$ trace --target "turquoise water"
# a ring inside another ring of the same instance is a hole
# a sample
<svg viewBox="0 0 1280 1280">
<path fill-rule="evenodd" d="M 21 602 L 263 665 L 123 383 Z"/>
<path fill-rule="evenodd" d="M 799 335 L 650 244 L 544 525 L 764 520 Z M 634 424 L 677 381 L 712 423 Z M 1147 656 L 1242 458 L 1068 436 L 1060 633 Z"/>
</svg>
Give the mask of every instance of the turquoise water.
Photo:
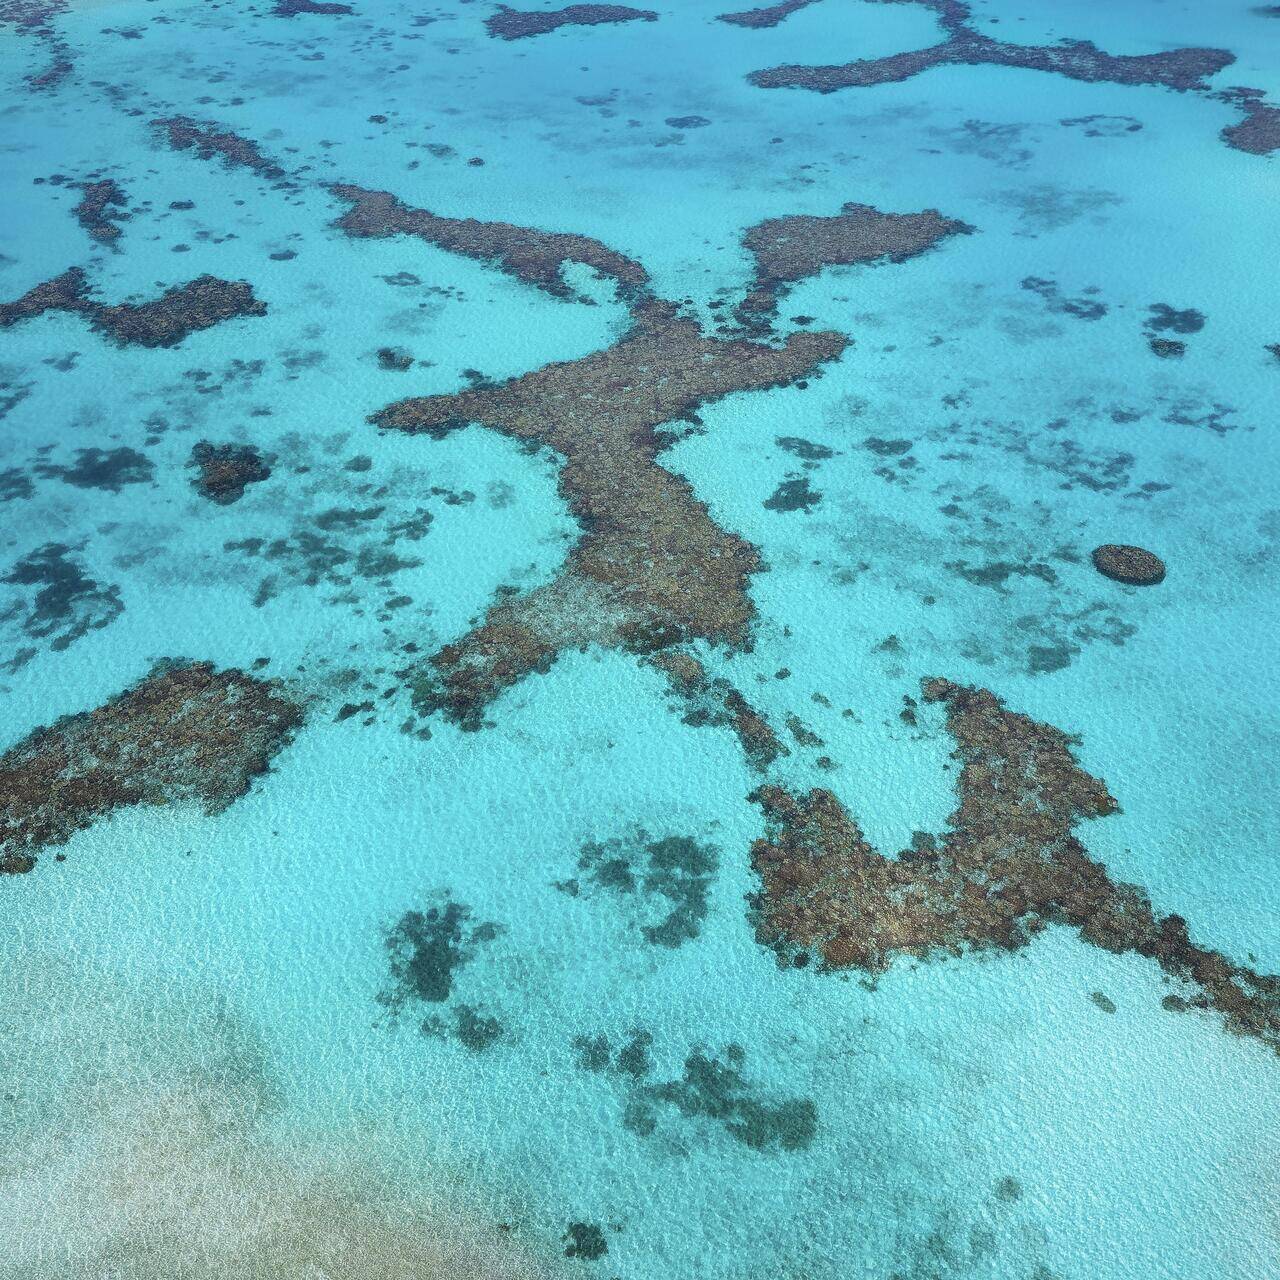
<svg viewBox="0 0 1280 1280">
<path fill-rule="evenodd" d="M 992 688 L 1010 707 L 1079 735 L 1081 765 L 1106 781 L 1123 811 L 1080 832 L 1093 856 L 1189 921 L 1194 938 L 1266 973 L 1280 972 L 1280 868 L 1271 833 L 1280 803 L 1276 559 L 1280 544 L 1276 245 L 1280 243 L 1280 161 L 1228 149 L 1217 135 L 1238 113 L 1210 97 L 967 65 L 834 95 L 752 89 L 744 75 L 760 66 L 881 56 L 935 42 L 936 21 L 920 6 L 824 0 L 761 32 L 713 22 L 723 5 L 685 0 L 647 21 L 503 42 L 485 35 L 489 5 L 352 0 L 353 14 L 278 17 L 264 4 L 100 0 L 54 17 L 75 71 L 43 93 L 23 81 L 49 61 L 47 41 L 5 30 L 0 299 L 81 264 L 109 303 L 209 274 L 250 283 L 269 311 L 194 333 L 173 349 L 118 348 L 65 312 L 0 330 L 3 459 L 32 483 L 1 508 L 3 570 L 50 542 L 98 586 L 41 636 L 30 586 L 0 582 L 4 749 L 59 716 L 99 706 L 168 656 L 267 669 L 306 703 L 306 723 L 244 797 L 216 817 L 185 807 L 119 809 L 0 885 L 0 1276 L 152 1276 L 148 1231 L 233 1238 L 246 1204 L 268 1204 L 285 1242 L 334 1220 L 386 1235 L 388 1257 L 351 1275 L 592 1274 L 630 1279 L 1280 1277 L 1280 1076 L 1274 1054 L 1208 1016 L 1166 1013 L 1159 969 L 1052 928 L 1023 951 L 894 965 L 880 980 L 782 969 L 751 933 L 756 776 L 729 729 L 686 725 L 658 673 L 620 652 L 573 653 L 501 695 L 479 734 L 430 718 L 406 734 L 405 644 L 427 655 L 465 632 L 503 586 L 549 581 L 577 536 L 550 457 L 474 426 L 439 440 L 377 432 L 365 419 L 392 399 L 457 390 L 470 369 L 496 380 L 607 348 L 626 329 L 625 309 L 592 281 L 597 306 L 561 300 L 419 240 L 343 238 L 327 180 L 384 189 L 433 212 L 587 234 L 646 264 L 657 291 L 709 316 L 750 277 L 741 231 L 769 216 L 834 213 L 848 200 L 899 212 L 933 208 L 976 229 L 906 263 L 825 271 L 792 290 L 780 311 L 851 336 L 851 348 L 810 385 L 735 395 L 701 409 L 702 429 L 662 454 L 724 526 L 761 549 L 754 649 L 701 654 L 780 729 L 792 713 L 823 740 L 779 766 L 790 786 L 830 786 L 884 850 L 942 826 L 954 802 L 951 744 L 934 717 L 910 728 L 897 713 L 927 674 Z M 1114 54 L 1209 43 L 1240 58 L 1213 83 L 1280 91 L 1280 22 L 1237 4 L 976 4 L 978 27 L 1027 44 L 1086 37 Z M 455 972 L 445 1021 L 463 1004 L 502 1028 L 482 1050 L 387 1010 L 387 928 L 448 893 L 492 933 Z M 645 1031 L 651 1082 L 679 1081 L 695 1049 L 738 1072 L 740 1095 L 769 1108 L 808 1103 L 816 1124 L 798 1146 L 745 1143 L 724 1120 L 657 1104 L 650 1133 L 632 1122 L 643 1090 L 624 1070 L 592 1070 L 574 1041 L 604 1036 L 618 1050 Z M 617 841 L 634 853 L 669 835 L 713 850 L 704 915 L 682 946 L 645 941 L 664 904 L 597 886 L 567 894 L 585 843 Z M 180 112 L 236 130 L 296 175 L 284 185 L 162 145 L 148 121 Z M 273 475 L 224 508 L 197 497 L 185 462 L 197 439 L 246 441 L 275 456 Z M 57 175 L 115 178 L 133 210 L 113 249 L 88 238 Z M 1087 552 L 1106 541 L 1152 546 L 1170 567 L 1159 589 L 1123 588 L 1095 574 Z M 114 491 L 67 482 L 78 449 L 140 451 L 150 472 Z M 1180 361 L 1153 356 L 1143 323 L 1156 303 L 1204 314 Z M 301 537 L 328 525 L 338 564 L 289 553 L 271 564 L 227 543 Z M 240 1275 L 315 1275 L 251 1242 Z M 804 511 L 766 506 L 779 484 L 804 475 L 821 498 Z M 406 563 L 384 578 L 353 572 L 353 558 L 391 546 Z M 396 1233 L 440 1241 L 436 1262 L 397 1263 Z M 566 1256 L 572 1222 L 600 1228 L 604 1257 Z M 374 352 L 390 344 L 414 354 L 410 372 L 381 370 Z M 831 450 L 807 471 L 788 437 Z M 1104 303 L 1091 321 L 1062 308 L 1062 298 Z M 392 528 L 430 513 L 419 540 Z M 369 696 L 377 714 L 336 717 Z"/>
</svg>

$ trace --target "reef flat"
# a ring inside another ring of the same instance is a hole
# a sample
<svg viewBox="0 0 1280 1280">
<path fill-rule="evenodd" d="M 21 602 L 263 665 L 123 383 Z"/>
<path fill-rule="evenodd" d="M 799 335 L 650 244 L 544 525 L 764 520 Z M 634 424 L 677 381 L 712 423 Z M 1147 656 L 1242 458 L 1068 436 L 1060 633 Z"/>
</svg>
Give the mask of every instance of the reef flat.
<svg viewBox="0 0 1280 1280">
<path fill-rule="evenodd" d="M 783 0 L 777 4 L 717 15 L 717 19 L 728 24 L 750 29 L 765 29 L 775 27 L 793 13 L 819 0 Z"/>
<path fill-rule="evenodd" d="M 191 334 L 210 328 L 234 318 L 266 315 L 266 304 L 255 296 L 251 285 L 244 281 L 228 281 L 206 274 L 184 284 L 174 286 L 147 302 L 104 304 L 93 299 L 85 270 L 75 266 L 58 276 L 37 285 L 14 301 L 0 304 L 0 329 L 56 310 L 81 315 L 91 327 L 118 344 L 148 347 L 169 347 L 178 345 Z"/>
<path fill-rule="evenodd" d="M 761 878 L 756 935 L 763 944 L 779 948 L 789 963 L 805 962 L 812 951 L 826 968 L 883 971 L 895 956 L 994 948 L 1017 949 L 1048 924 L 1070 925 L 1087 941 L 1109 952 L 1135 952 L 1156 961 L 1167 974 L 1198 989 L 1190 998 L 1170 995 L 1165 1007 L 1216 1009 L 1232 1032 L 1257 1037 L 1280 1055 L 1280 977 L 1260 975 L 1190 941 L 1186 921 L 1176 915 L 1158 916 L 1142 889 L 1114 881 L 1072 834 L 1078 821 L 1114 813 L 1119 806 L 1103 784 L 1079 768 L 1062 731 L 1010 711 L 990 692 L 933 678 L 923 681 L 924 701 L 943 704 L 960 763 L 959 802 L 941 839 L 922 834 L 911 848 L 891 858 L 874 851 L 838 799 L 825 789 L 797 797 L 781 787 L 764 787 L 756 794 L 773 832 L 753 846 L 752 861 Z"/>
<path fill-rule="evenodd" d="M 1088 40 L 1066 39 L 1051 45 L 1024 45 L 997 39 L 973 28 L 971 7 L 962 0 L 875 0 L 885 4 L 918 4 L 934 12 L 946 38 L 929 47 L 837 64 L 786 64 L 751 72 L 748 81 L 759 88 L 802 88 L 824 93 L 901 82 L 943 65 L 993 66 L 1038 71 L 1084 82 L 1162 86 L 1176 91 L 1204 93 L 1240 108 L 1246 119 L 1222 130 L 1222 139 L 1233 148 L 1265 156 L 1280 146 L 1280 109 L 1267 102 L 1264 91 L 1247 87 L 1212 91 L 1208 81 L 1237 60 L 1230 51 L 1208 47 L 1187 47 L 1142 54 L 1112 55 Z"/>
<path fill-rule="evenodd" d="M 440 686 L 421 695 L 424 710 L 441 709 L 468 728 L 480 726 L 486 706 L 503 690 L 530 673 L 547 669 L 563 650 L 592 644 L 645 654 L 694 639 L 738 647 L 747 644 L 753 610 L 745 586 L 760 564 L 754 547 L 717 526 L 688 484 L 654 461 L 664 445 L 658 430 L 729 394 L 793 383 L 841 354 L 846 339 L 832 332 L 793 333 L 781 348 L 709 337 L 668 303 L 654 300 L 637 307 L 633 332 L 609 349 L 567 364 L 554 364 L 497 386 L 395 402 L 373 416 L 378 427 L 438 437 L 472 423 L 554 450 L 565 460 L 559 474 L 560 489 L 584 531 L 559 576 L 536 591 L 494 605 L 481 627 L 443 648 L 431 661 Z"/>
<path fill-rule="evenodd" d="M 300 724 L 303 713 L 278 684 L 203 663 L 160 665 L 142 681 L 96 709 L 68 716 L 48 728 L 40 728 L 0 755 L 0 792 L 5 802 L 0 817 L 0 871 L 30 872 L 41 849 L 62 844 L 102 816 L 123 807 L 195 802 L 208 814 L 218 814 L 245 793 Z"/>
<path fill-rule="evenodd" d="M 575 4 L 553 11 L 524 11 L 503 5 L 484 22 L 489 35 L 506 41 L 547 34 L 565 26 L 590 26 L 638 21 L 656 21 L 658 16 L 654 11 L 609 4 Z"/>
</svg>

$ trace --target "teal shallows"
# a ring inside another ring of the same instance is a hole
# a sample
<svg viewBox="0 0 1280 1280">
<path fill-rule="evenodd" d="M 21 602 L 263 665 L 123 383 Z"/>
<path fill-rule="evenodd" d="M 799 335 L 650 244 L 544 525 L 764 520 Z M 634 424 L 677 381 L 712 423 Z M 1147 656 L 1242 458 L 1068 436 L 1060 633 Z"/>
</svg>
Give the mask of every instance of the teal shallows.
<svg viewBox="0 0 1280 1280">
<path fill-rule="evenodd" d="M 788 294 L 779 313 L 851 334 L 851 350 L 807 386 L 726 398 L 660 460 L 687 478 L 719 522 L 761 548 L 752 652 L 701 655 L 768 716 L 792 747 L 777 776 L 835 790 L 881 849 L 942 826 L 953 801 L 950 744 L 933 713 L 899 717 L 927 674 L 983 684 L 1018 709 L 1080 735 L 1082 765 L 1107 781 L 1123 812 L 1080 831 L 1092 854 L 1191 922 L 1193 936 L 1267 973 L 1280 968 L 1280 874 L 1265 837 L 1276 809 L 1274 409 L 1279 333 L 1266 272 L 1280 226 L 1274 164 L 1220 144 L 1232 110 L 1204 97 L 967 66 L 831 96 L 751 89 L 745 72 L 778 62 L 878 56 L 929 43 L 937 26 L 920 7 L 823 0 L 764 33 L 714 23 L 715 3 L 671 5 L 656 22 L 574 29 L 509 45 L 483 35 L 483 8 L 354 1 L 349 16 L 127 1 L 79 5 L 54 23 L 75 53 L 75 76 L 43 95 L 21 85 L 47 54 L 36 38 L 5 33 L 7 199 L 0 223 L 0 297 L 82 263 L 103 300 L 152 295 L 204 273 L 250 281 L 269 313 L 216 326 L 169 350 L 118 349 L 62 313 L 3 330 L 4 463 L 30 482 L 2 507 L 3 576 L 42 545 L 63 547 L 42 613 L 36 584 L 0 583 L 5 746 L 60 715 L 97 705 L 168 655 L 248 667 L 262 657 L 308 701 L 308 724 L 248 795 L 215 819 L 183 810 L 122 810 L 0 887 L 5 1096 L 0 1125 L 5 1187 L 0 1276 L 40 1275 L 32 1244 L 91 1258 L 101 1238 L 60 1212 L 32 1135 L 71 1098 L 161 1095 L 179 1065 L 231 1053 L 231 1077 L 264 1107 L 255 1139 L 283 1151 L 360 1147 L 408 1194 L 475 1212 L 551 1268 L 588 1269 L 563 1254 L 568 1223 L 598 1225 L 609 1248 L 595 1270 L 620 1277 L 1256 1277 L 1275 1274 L 1275 1060 L 1207 1015 L 1166 1013 L 1159 971 L 1052 929 L 1023 953 L 897 964 L 878 981 L 781 969 L 750 933 L 753 775 L 728 729 L 687 725 L 656 672 L 618 654 L 576 653 L 503 695 L 478 735 L 414 716 L 401 671 L 470 627 L 504 584 L 526 589 L 554 575 L 575 536 L 550 457 L 472 427 L 440 441 L 376 433 L 366 416 L 389 401 L 574 359 L 616 340 L 626 314 L 595 285 L 592 305 L 556 299 L 418 241 L 343 239 L 325 180 L 383 188 L 433 211 L 585 233 L 646 263 L 658 291 L 713 317 L 747 281 L 742 229 L 769 216 L 834 213 L 845 200 L 963 218 L 977 230 L 907 264 L 825 272 Z M 976 6 L 1006 39 L 1090 38 L 1116 53 L 1206 41 L 1238 52 L 1242 80 L 1275 90 L 1280 23 L 1237 10 L 1204 23 L 1132 0 L 1109 10 Z M 388 1012 L 387 929 L 444 895 L 467 909 L 446 1001 Z M 299 177 L 285 186 L 160 146 L 147 121 L 177 111 L 234 128 Z M 226 508 L 197 497 L 186 460 L 197 440 L 250 442 L 272 457 L 272 476 Z M 74 222 L 72 180 L 99 172 L 121 183 L 132 211 L 112 252 Z M 1161 588 L 1125 589 L 1096 575 L 1087 552 L 1109 540 L 1152 546 L 1170 566 Z M 151 466 L 114 490 L 72 482 L 80 449 L 135 449 Z M 1204 316 L 1181 359 L 1159 360 L 1147 346 L 1158 304 Z M 714 870 L 655 872 L 649 847 L 668 836 L 695 840 Z M 76 1150 L 101 1158 L 119 1112 L 76 1106 Z M 645 940 L 679 901 L 696 936 Z M 596 880 L 582 846 L 612 842 L 622 865 Z M 414 357 L 407 372 L 378 366 L 384 345 Z M 802 746 L 785 727 L 793 714 L 823 745 Z M 791 481 L 806 504 L 769 501 Z"/>
</svg>

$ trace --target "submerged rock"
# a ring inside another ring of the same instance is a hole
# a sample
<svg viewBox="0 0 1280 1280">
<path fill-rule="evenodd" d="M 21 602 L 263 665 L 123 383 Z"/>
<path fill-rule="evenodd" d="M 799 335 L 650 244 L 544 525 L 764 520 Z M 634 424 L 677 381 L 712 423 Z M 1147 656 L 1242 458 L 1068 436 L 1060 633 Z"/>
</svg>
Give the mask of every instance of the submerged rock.
<svg viewBox="0 0 1280 1280">
<path fill-rule="evenodd" d="M 1105 544 L 1092 551 L 1092 558 L 1095 568 L 1106 577 L 1130 585 L 1154 585 L 1162 582 L 1167 571 L 1164 562 L 1152 552 L 1137 546 L 1114 544 Z"/>
</svg>

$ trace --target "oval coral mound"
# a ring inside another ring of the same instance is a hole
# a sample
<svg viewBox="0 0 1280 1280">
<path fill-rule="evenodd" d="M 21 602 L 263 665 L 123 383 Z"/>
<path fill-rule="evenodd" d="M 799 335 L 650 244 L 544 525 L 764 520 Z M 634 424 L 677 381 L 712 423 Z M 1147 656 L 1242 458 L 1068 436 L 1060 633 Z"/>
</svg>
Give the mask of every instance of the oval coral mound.
<svg viewBox="0 0 1280 1280">
<path fill-rule="evenodd" d="M 1093 564 L 1100 573 L 1114 580 L 1130 585 L 1154 585 L 1163 581 L 1167 570 L 1164 562 L 1152 552 L 1140 547 L 1128 545 L 1107 544 L 1097 547 L 1092 553 Z"/>
</svg>

